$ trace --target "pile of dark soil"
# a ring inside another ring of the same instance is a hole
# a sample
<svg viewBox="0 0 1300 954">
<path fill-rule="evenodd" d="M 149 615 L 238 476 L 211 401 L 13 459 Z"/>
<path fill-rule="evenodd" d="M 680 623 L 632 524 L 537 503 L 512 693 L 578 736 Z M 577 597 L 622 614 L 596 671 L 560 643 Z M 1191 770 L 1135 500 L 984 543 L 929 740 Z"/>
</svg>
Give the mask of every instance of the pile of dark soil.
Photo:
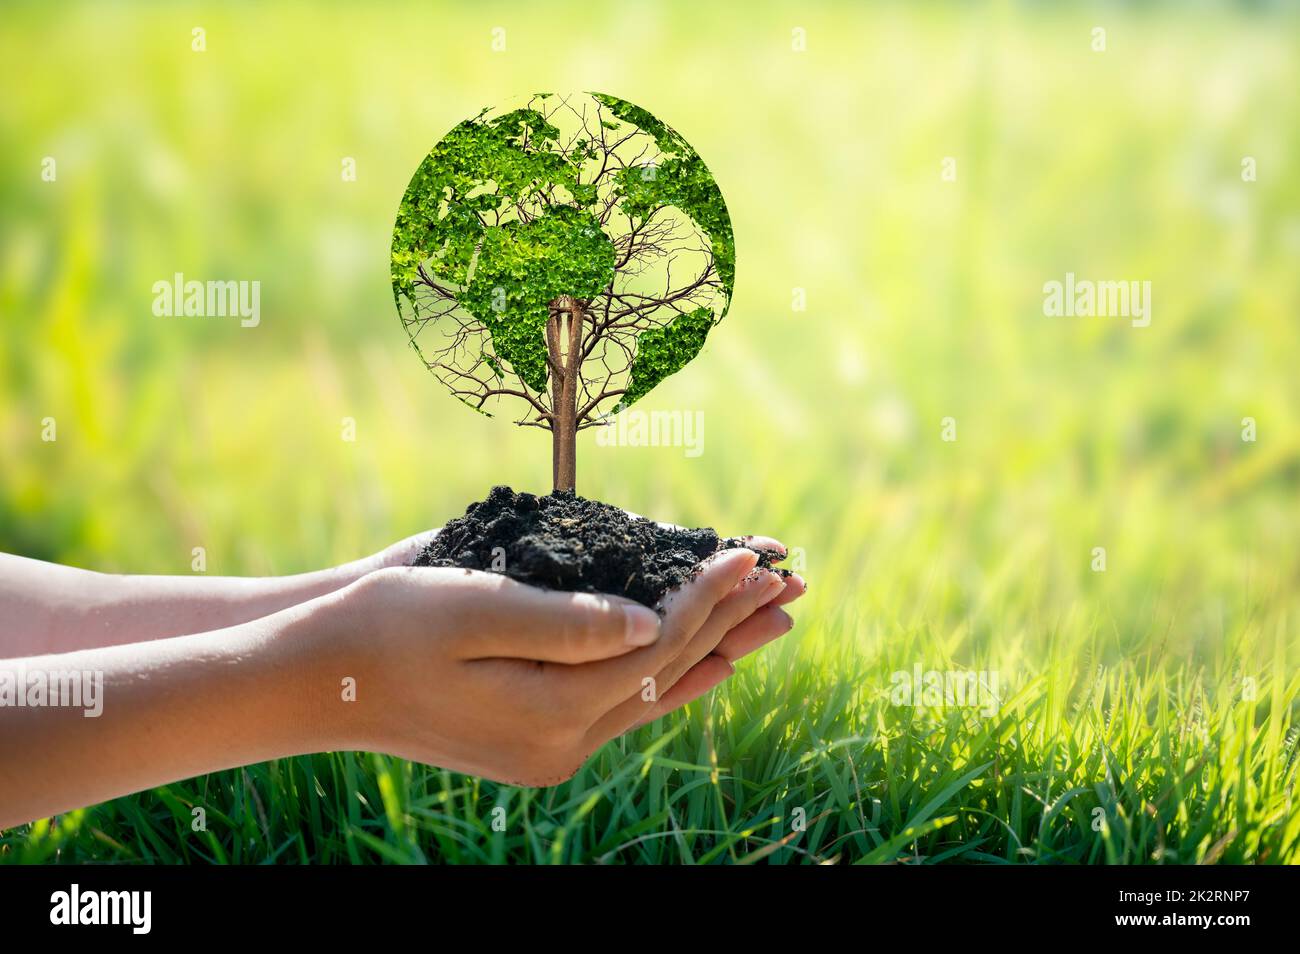
<svg viewBox="0 0 1300 954">
<path fill-rule="evenodd" d="M 624 596 L 651 607 L 668 591 L 696 575 L 700 561 L 719 550 L 748 545 L 743 538 L 722 539 L 710 528 L 689 529 L 666 527 L 645 518 L 633 517 L 618 508 L 562 490 L 541 497 L 500 486 L 493 488 L 487 499 L 470 505 L 463 517 L 450 520 L 412 564 L 418 566 L 453 567 L 500 572 L 521 582 L 558 590 L 598 592 Z M 771 564 L 780 554 L 753 547 L 760 555 L 759 565 L 789 575 Z"/>
</svg>

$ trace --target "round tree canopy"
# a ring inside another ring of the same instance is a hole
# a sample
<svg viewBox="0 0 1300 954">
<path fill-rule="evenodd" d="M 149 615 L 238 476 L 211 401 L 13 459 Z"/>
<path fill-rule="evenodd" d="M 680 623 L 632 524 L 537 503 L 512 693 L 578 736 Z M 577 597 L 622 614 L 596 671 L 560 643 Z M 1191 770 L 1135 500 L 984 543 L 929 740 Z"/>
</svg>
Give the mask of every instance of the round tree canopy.
<svg viewBox="0 0 1300 954">
<path fill-rule="evenodd" d="M 458 398 L 486 415 L 507 397 L 518 404 L 521 424 L 582 429 L 633 403 L 700 353 L 710 329 L 728 312 L 734 281 L 734 244 L 730 218 L 719 188 L 699 155 L 679 134 L 644 109 L 610 95 L 537 93 L 515 108 L 483 111 L 455 127 L 429 151 L 412 178 L 397 213 L 391 252 L 392 285 L 400 317 L 420 358 Z M 560 307 L 575 321 L 576 354 L 562 354 L 548 327 Z M 573 373 L 569 412 L 557 413 L 558 379 Z"/>
</svg>

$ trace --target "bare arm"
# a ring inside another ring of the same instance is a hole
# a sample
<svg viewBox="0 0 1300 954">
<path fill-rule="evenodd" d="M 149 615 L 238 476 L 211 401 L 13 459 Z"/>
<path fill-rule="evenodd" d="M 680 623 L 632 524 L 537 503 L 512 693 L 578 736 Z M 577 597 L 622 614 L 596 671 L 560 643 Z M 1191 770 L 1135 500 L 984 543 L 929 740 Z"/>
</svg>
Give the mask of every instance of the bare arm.
<svg viewBox="0 0 1300 954">
<path fill-rule="evenodd" d="M 0 706 L 0 829 L 198 774 L 312 750 L 320 730 L 318 697 L 306 672 L 309 608 L 297 607 L 265 619 L 214 632 L 49 655 L 0 661 L 0 698 L 4 698 L 5 680 L 30 696 L 34 683 L 79 687 L 81 705 L 51 705 L 53 694 L 47 691 L 45 705 Z"/>
<path fill-rule="evenodd" d="M 324 570 L 288 576 L 259 578 L 104 574 L 0 553 L 0 657 L 61 653 L 210 631 L 247 622 L 340 589 L 376 569 L 408 563 L 432 535 L 432 531 L 405 539 L 372 556 Z"/>
<path fill-rule="evenodd" d="M 731 675 L 733 661 L 788 631 L 791 620 L 778 606 L 800 596 L 803 582 L 753 570 L 757 557 L 749 550 L 730 550 L 716 556 L 699 576 L 668 597 L 663 617 L 631 601 L 590 594 L 543 591 L 494 574 L 401 566 L 377 571 L 344 588 L 260 619 L 211 632 L 25 658 L 0 659 L 0 828 L 209 772 L 281 757 L 333 749 L 370 749 L 505 781 L 544 786 L 568 777 L 600 744 L 682 705 Z M 645 679 L 658 687 L 647 699 Z"/>
</svg>

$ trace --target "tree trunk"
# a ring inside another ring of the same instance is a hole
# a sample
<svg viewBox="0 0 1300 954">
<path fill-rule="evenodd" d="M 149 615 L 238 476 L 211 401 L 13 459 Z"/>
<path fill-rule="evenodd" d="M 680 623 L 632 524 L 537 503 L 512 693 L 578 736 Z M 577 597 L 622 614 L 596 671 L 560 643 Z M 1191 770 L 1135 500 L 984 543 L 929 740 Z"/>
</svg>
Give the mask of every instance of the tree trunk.
<svg viewBox="0 0 1300 954">
<path fill-rule="evenodd" d="M 583 307 L 570 296 L 561 296 L 550 303 L 550 314 L 546 330 L 548 350 L 552 365 L 552 384 L 553 486 L 555 490 L 576 490 L 576 448 L 577 406 L 581 360 L 582 323 L 584 319 Z"/>
</svg>

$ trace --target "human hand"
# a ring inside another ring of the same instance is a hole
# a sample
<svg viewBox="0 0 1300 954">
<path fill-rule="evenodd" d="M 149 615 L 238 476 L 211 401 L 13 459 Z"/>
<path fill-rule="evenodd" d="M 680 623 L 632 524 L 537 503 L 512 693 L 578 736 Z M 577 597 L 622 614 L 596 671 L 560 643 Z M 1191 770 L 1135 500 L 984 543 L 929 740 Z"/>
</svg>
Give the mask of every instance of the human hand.
<svg viewBox="0 0 1300 954">
<path fill-rule="evenodd" d="M 750 549 L 734 549 L 714 554 L 695 578 L 665 598 L 662 618 L 638 603 L 609 596 L 540 590 L 495 574 L 453 569 L 392 566 L 372 573 L 319 603 L 328 646 L 321 653 L 332 686 L 346 675 L 356 678 L 356 702 L 341 703 L 325 716 L 340 745 L 382 751 L 410 759 L 517 784 L 551 785 L 569 778 L 590 754 L 610 739 L 689 702 L 730 676 L 734 661 L 788 631 L 793 622 L 780 606 L 803 594 L 803 580 L 754 569 L 759 556 Z"/>
<path fill-rule="evenodd" d="M 747 549 L 715 554 L 699 576 L 667 597 L 662 618 L 635 604 L 616 598 L 539 590 L 491 573 L 399 566 L 378 570 L 322 596 L 225 628 L 164 638 L 157 632 L 136 640 L 110 641 L 51 654 L 0 659 L 0 669 L 94 674 L 94 698 L 112 700 L 90 718 L 76 706 L 0 707 L 0 828 L 198 775 L 272 759 L 342 748 L 375 749 L 488 777 L 535 785 L 561 782 L 606 740 L 694 699 L 730 674 L 732 661 L 787 631 L 791 620 L 779 606 L 803 594 L 803 582 L 764 571 L 749 578 L 757 556 Z M 166 603 L 119 597 L 124 619 Z M 356 678 L 356 702 L 341 701 L 340 679 Z"/>
</svg>

